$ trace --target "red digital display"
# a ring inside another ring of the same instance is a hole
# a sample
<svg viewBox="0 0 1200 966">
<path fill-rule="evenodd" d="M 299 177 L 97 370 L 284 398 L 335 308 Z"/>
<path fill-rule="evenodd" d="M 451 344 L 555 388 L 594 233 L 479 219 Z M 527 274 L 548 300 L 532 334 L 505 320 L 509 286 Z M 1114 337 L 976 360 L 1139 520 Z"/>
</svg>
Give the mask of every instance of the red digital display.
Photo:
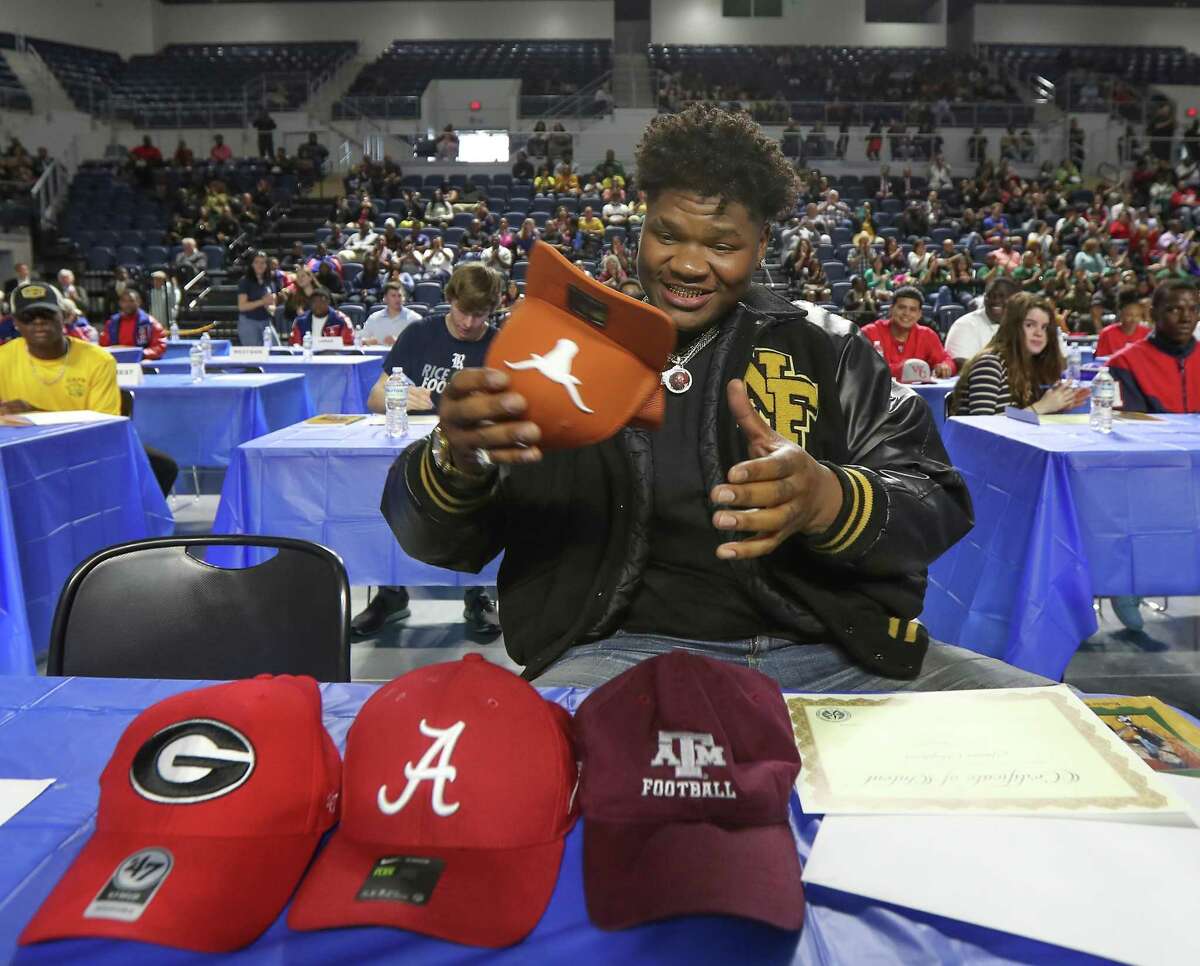
<svg viewBox="0 0 1200 966">
<path fill-rule="evenodd" d="M 472 100 L 469 105 L 469 109 L 473 112 L 479 112 L 482 108 L 482 103 L 478 100 Z"/>
</svg>

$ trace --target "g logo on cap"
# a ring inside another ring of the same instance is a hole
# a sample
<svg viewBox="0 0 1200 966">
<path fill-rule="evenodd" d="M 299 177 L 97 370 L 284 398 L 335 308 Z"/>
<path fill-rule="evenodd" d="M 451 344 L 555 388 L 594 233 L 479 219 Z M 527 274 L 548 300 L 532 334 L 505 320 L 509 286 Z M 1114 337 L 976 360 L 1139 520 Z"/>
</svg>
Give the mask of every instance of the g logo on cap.
<svg viewBox="0 0 1200 966">
<path fill-rule="evenodd" d="M 191 719 L 170 726 L 158 732 L 139 749 L 131 764 L 130 781 L 135 791 L 147 800 L 168 804 L 188 804 L 206 801 L 228 794 L 243 784 L 253 772 L 256 759 L 255 750 L 247 738 L 229 725 L 210 719 Z"/>
</svg>

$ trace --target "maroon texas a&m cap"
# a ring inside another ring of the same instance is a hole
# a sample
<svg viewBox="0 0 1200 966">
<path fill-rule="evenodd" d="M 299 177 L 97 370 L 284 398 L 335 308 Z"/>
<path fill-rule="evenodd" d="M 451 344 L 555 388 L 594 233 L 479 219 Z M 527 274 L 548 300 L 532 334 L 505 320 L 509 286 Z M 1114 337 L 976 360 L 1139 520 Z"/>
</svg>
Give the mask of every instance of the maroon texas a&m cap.
<svg viewBox="0 0 1200 966">
<path fill-rule="evenodd" d="M 800 764 L 787 709 L 777 684 L 758 672 L 726 662 L 675 651 L 644 661 L 595 690 L 581 705 L 574 720 L 582 761 L 580 797 L 584 824 L 584 868 L 587 907 L 592 921 L 604 929 L 618 929 L 675 916 L 721 914 L 760 920 L 786 930 L 801 928 L 805 909 L 798 856 L 788 821 L 789 798 Z"/>
<path fill-rule="evenodd" d="M 322 723 L 320 691 L 311 677 L 265 676 L 195 689 L 166 698 L 143 711 L 128 725 L 101 777 L 95 832 L 19 938 L 22 944 L 71 937 L 100 937 L 141 941 L 205 952 L 229 952 L 251 943 L 278 917 L 308 864 L 323 833 L 337 821 L 341 759 Z"/>
</svg>

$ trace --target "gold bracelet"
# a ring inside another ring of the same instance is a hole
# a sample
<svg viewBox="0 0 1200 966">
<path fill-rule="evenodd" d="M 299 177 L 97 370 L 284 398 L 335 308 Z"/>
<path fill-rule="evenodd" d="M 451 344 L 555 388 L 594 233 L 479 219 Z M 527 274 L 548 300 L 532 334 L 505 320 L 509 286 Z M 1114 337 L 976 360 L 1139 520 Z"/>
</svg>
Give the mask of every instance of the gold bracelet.
<svg viewBox="0 0 1200 966">
<path fill-rule="evenodd" d="M 433 463 L 437 471 L 445 477 L 447 481 L 476 486 L 489 481 L 496 468 L 490 465 L 477 474 L 463 470 L 456 466 L 451 456 L 449 441 L 439 423 L 434 428 L 429 438 L 429 444 Z"/>
</svg>

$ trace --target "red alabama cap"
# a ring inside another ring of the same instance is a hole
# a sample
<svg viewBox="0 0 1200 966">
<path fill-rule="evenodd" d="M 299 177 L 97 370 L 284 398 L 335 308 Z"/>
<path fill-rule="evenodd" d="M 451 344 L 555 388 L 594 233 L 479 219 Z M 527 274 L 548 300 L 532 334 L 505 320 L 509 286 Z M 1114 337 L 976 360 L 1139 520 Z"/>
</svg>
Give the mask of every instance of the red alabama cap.
<svg viewBox="0 0 1200 966">
<path fill-rule="evenodd" d="M 565 837 L 575 821 L 575 794 L 578 772 L 569 734 L 569 715 L 560 707 L 546 701 L 523 679 L 472 654 L 459 661 L 420 668 L 389 682 L 364 704 L 346 738 L 342 822 L 304 881 L 288 915 L 288 926 L 300 930 L 363 925 L 391 926 L 474 946 L 499 947 L 519 942 L 537 925 L 555 888 Z"/>
<path fill-rule="evenodd" d="M 590 918 L 601 928 L 616 929 L 681 915 L 725 914 L 759 920 L 783 929 L 798 930 L 805 917 L 799 858 L 788 821 L 789 798 L 800 764 L 787 709 L 777 684 L 760 673 L 730 663 L 674 651 L 640 663 L 594 691 L 577 710 L 575 722 L 582 760 L 581 805 L 584 817 L 584 860 L 586 899 Z"/>
<path fill-rule="evenodd" d="M 336 747 L 323 727 L 319 687 L 311 677 L 264 676 L 180 693 L 146 709 L 127 727 L 100 778 L 100 797 L 95 832 L 20 937 L 21 944 L 70 937 L 101 937 L 142 941 L 206 952 L 229 952 L 253 942 L 278 917 L 307 866 L 323 833 L 336 822 L 341 766 Z"/>
</svg>

